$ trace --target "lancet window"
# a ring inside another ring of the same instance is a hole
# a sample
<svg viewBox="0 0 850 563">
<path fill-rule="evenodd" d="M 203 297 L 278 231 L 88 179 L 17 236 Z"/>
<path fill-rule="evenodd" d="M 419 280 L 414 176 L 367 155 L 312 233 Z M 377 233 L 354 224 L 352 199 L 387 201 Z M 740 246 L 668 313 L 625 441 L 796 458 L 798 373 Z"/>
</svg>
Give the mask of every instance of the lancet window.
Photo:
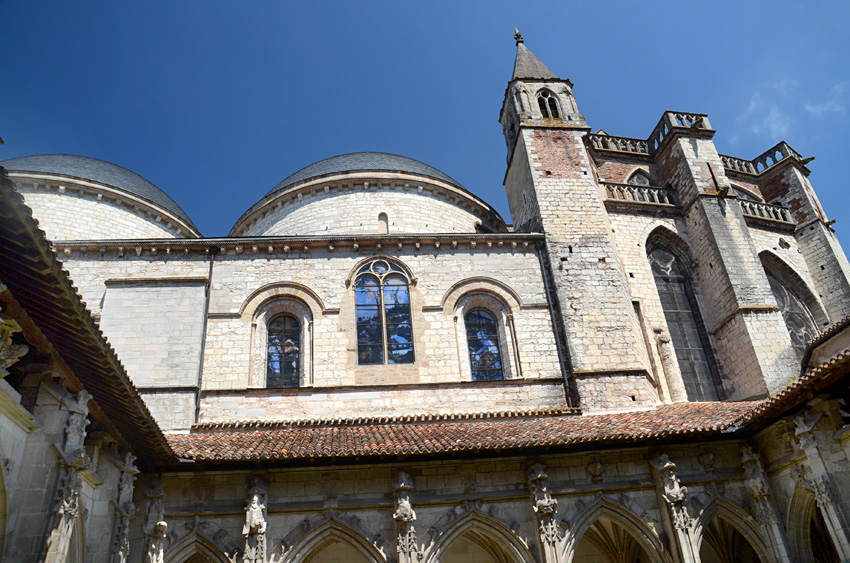
<svg viewBox="0 0 850 563">
<path fill-rule="evenodd" d="M 503 380 L 504 376 L 500 349 L 498 327 L 496 320 L 490 312 L 482 309 L 476 309 L 466 314 L 464 318 L 467 336 L 467 342 L 469 351 L 473 381 Z"/>
<path fill-rule="evenodd" d="M 558 103 L 555 96 L 551 91 L 544 89 L 538 93 L 537 98 L 538 103 L 541 114 L 544 118 L 560 118 L 560 113 Z"/>
<path fill-rule="evenodd" d="M 297 319 L 289 315 L 274 317 L 268 325 L 268 346 L 266 387 L 271 388 L 295 388 L 299 386 L 301 361 L 301 326 Z"/>
<path fill-rule="evenodd" d="M 710 401 L 719 400 L 714 375 L 714 363 L 707 335 L 702 322 L 694 293 L 690 274 L 675 254 L 662 247 L 656 247 L 649 252 L 649 258 L 654 278 L 668 328 L 689 400 L 694 401 Z"/>
<path fill-rule="evenodd" d="M 409 279 L 399 267 L 385 260 L 374 260 L 361 268 L 355 280 L 356 320 L 358 343 L 358 364 L 363 365 L 388 364 L 409 364 L 415 361 L 414 352 L 409 287 Z"/>
</svg>

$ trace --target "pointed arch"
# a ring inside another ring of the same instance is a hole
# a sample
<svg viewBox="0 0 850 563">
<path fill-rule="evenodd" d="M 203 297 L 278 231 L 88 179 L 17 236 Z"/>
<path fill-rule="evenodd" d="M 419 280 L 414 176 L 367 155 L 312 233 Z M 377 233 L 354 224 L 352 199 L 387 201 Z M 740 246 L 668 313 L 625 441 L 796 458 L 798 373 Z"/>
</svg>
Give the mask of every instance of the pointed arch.
<svg viewBox="0 0 850 563">
<path fill-rule="evenodd" d="M 405 263 L 398 259 L 384 255 L 375 255 L 361 259 L 350 269 L 345 281 L 346 287 L 350 287 L 359 273 L 366 264 L 377 261 L 383 261 L 397 267 L 408 279 L 410 285 L 415 286 L 417 282 L 417 278 L 413 274 L 412 270 Z"/>
<path fill-rule="evenodd" d="M 440 534 L 428 551 L 423 563 L 437 563 L 443 560 L 444 555 L 451 549 L 453 543 L 459 539 L 463 538 L 474 543 L 483 549 L 496 561 L 500 563 L 533 563 L 534 559 L 523 542 L 509 529 L 496 519 L 473 510 Z"/>
<path fill-rule="evenodd" d="M 691 256 L 688 247 L 680 237 L 668 228 L 659 226 L 650 233 L 646 241 L 646 254 L 655 283 L 660 305 L 662 310 L 689 401 L 714 401 L 723 399 L 723 387 L 721 382 L 712 340 L 705 323 L 698 282 L 693 270 Z"/>
<path fill-rule="evenodd" d="M 562 553 L 562 559 L 567 563 L 572 562 L 581 541 L 589 530 L 602 518 L 606 518 L 626 531 L 637 543 L 649 557 L 652 563 L 670 563 L 670 559 L 656 534 L 650 526 L 630 510 L 601 495 L 594 504 L 590 506 L 579 516 L 567 537 Z"/>
<path fill-rule="evenodd" d="M 539 110 L 543 118 L 560 118 L 562 114 L 558 97 L 553 91 L 547 88 L 541 88 L 536 94 Z"/>
<path fill-rule="evenodd" d="M 310 561 L 312 557 L 327 547 L 338 542 L 342 542 L 362 556 L 368 563 L 386 563 L 386 555 L 359 532 L 347 524 L 335 518 L 331 517 L 308 532 L 286 551 L 280 563 L 301 563 Z"/>
<path fill-rule="evenodd" d="M 252 320 L 257 310 L 271 301 L 287 299 L 294 299 L 302 302 L 311 309 L 314 319 L 327 311 L 323 301 L 315 291 L 304 285 L 292 282 L 275 282 L 261 286 L 248 296 L 240 307 L 239 314 L 246 321 Z"/>
<path fill-rule="evenodd" d="M 829 551 L 835 549 L 819 508 L 813 492 L 806 486 L 798 481 L 788 504 L 786 526 L 786 530 L 789 547 L 792 556 L 796 557 L 800 561 L 816 561 L 815 548 L 820 547 L 820 551 Z M 818 520 L 822 526 L 820 530 L 822 534 L 821 538 L 815 538 L 812 533 Z"/>
<path fill-rule="evenodd" d="M 735 504 L 723 498 L 716 498 L 701 511 L 697 520 L 695 528 L 695 543 L 700 549 L 705 540 L 708 529 L 716 518 L 720 518 L 735 529 L 747 542 L 762 562 L 774 561 L 770 548 L 763 535 L 761 526 L 748 514 Z"/>
<path fill-rule="evenodd" d="M 194 531 L 180 539 L 169 547 L 164 557 L 165 563 L 191 563 L 199 557 L 217 563 L 231 563 L 232 561 L 215 543 L 204 535 Z"/>
<path fill-rule="evenodd" d="M 818 326 L 825 326 L 829 324 L 829 317 L 817 296 L 811 289 L 798 270 L 771 250 L 763 250 L 758 254 L 764 268 L 780 278 L 792 287 L 808 308 L 811 315 Z"/>
<path fill-rule="evenodd" d="M 640 186 L 656 186 L 657 184 L 653 177 L 645 170 L 641 168 L 636 168 L 628 177 L 625 184 Z"/>
</svg>

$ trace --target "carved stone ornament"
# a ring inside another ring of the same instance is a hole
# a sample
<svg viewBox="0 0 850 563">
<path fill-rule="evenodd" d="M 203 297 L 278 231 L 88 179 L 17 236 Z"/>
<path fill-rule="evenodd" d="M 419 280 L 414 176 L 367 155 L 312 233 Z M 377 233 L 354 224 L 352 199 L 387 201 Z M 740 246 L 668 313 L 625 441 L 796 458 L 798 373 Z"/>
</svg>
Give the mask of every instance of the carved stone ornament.
<svg viewBox="0 0 850 563">
<path fill-rule="evenodd" d="M 587 474 L 593 483 L 598 483 L 603 481 L 604 467 L 602 463 L 594 460 L 587 464 L 585 468 Z"/>
<path fill-rule="evenodd" d="M 13 344 L 12 340 L 12 336 L 16 333 L 22 332 L 22 329 L 16 321 L 7 315 L 0 313 L 0 378 L 6 377 L 9 373 L 8 368 L 15 364 L 22 357 L 30 350 L 27 346 Z"/>
<path fill-rule="evenodd" d="M 130 521 L 135 514 L 136 505 L 132 502 L 134 486 L 134 482 L 139 471 L 135 464 L 136 456 L 128 452 L 120 466 L 121 474 L 119 478 L 119 483 L 117 499 L 113 501 L 115 512 L 115 518 L 110 553 L 110 563 L 126 563 L 129 555 L 129 529 Z"/>
<path fill-rule="evenodd" d="M 164 485 L 161 479 L 154 479 L 145 491 L 147 499 L 147 507 L 144 528 L 146 544 L 144 563 L 164 563 L 164 553 L 168 526 L 164 519 L 164 501 L 166 497 L 164 490 Z"/>
<path fill-rule="evenodd" d="M 413 488 L 412 478 L 406 473 L 402 471 L 394 482 L 393 487 L 395 499 L 395 510 L 393 515 L 397 528 L 397 550 L 402 561 L 411 561 L 420 551 L 414 525 L 417 518 L 410 499 L 410 492 Z"/>
<path fill-rule="evenodd" d="M 683 530 L 692 528 L 694 524 L 694 520 L 689 514 L 685 505 L 688 499 L 688 487 L 682 486 L 675 472 L 676 466 L 669 458 L 666 454 L 661 454 L 651 463 L 657 471 L 657 473 L 662 489 L 662 496 L 669 506 L 671 511 L 674 526 L 678 529 Z"/>
<path fill-rule="evenodd" d="M 706 474 L 714 474 L 716 471 L 716 459 L 713 453 L 709 451 L 705 451 L 699 455 L 697 459 L 700 465 L 703 469 Z"/>
<path fill-rule="evenodd" d="M 59 455 L 57 480 L 55 489 L 52 513 L 48 526 L 48 533 L 45 545 L 45 561 L 64 560 L 70 547 L 71 540 L 78 517 L 82 515 L 80 503 L 80 492 L 82 483 L 78 472 L 88 468 L 90 462 L 83 446 L 86 434 L 89 394 L 83 389 L 78 394 L 69 396 L 62 401 L 60 408 L 68 413 L 65 425 L 63 445 L 54 445 Z"/>
<path fill-rule="evenodd" d="M 804 450 L 817 446 L 814 434 L 814 428 L 823 415 L 819 410 L 808 408 L 801 413 L 794 417 L 794 422 L 796 427 L 795 434 L 799 442 L 800 447 Z"/>
<path fill-rule="evenodd" d="M 268 486 L 258 476 L 252 479 L 247 492 L 246 518 L 242 533 L 245 537 L 245 550 L 243 558 L 244 563 L 265 563 L 266 559 L 267 498 Z"/>
<path fill-rule="evenodd" d="M 745 485 L 753 499 L 752 510 L 754 517 L 761 523 L 767 525 L 775 524 L 780 520 L 769 496 L 769 485 L 759 456 L 750 445 L 744 444 L 741 448 L 741 460 L 746 476 Z"/>
<path fill-rule="evenodd" d="M 542 462 L 531 463 L 527 471 L 528 484 L 531 495 L 532 507 L 537 516 L 540 541 L 549 548 L 557 543 L 561 538 L 560 529 L 555 518 L 558 504 L 548 489 L 548 475 Z"/>
</svg>

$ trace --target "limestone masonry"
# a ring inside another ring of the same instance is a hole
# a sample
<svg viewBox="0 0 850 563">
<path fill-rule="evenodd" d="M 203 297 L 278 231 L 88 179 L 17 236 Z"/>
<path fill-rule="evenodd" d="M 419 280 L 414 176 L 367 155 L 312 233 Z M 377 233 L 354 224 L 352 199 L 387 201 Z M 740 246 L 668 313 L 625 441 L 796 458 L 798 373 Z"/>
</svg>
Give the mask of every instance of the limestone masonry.
<svg viewBox="0 0 850 563">
<path fill-rule="evenodd" d="M 4 561 L 146 563 L 225 562 L 669 563 L 850 561 L 850 266 L 808 179 L 808 161 L 783 141 L 752 160 L 717 154 L 708 115 L 667 110 L 644 140 L 591 131 L 567 79 L 559 78 L 532 53 L 517 32 L 517 55 L 499 117 L 508 149 L 505 181 L 512 223 L 444 172 L 411 158 L 382 153 L 356 153 L 328 158 L 289 175 L 238 218 L 227 238 L 205 238 L 171 197 L 134 172 L 87 156 L 43 155 L 0 161 L 0 557 Z"/>
</svg>

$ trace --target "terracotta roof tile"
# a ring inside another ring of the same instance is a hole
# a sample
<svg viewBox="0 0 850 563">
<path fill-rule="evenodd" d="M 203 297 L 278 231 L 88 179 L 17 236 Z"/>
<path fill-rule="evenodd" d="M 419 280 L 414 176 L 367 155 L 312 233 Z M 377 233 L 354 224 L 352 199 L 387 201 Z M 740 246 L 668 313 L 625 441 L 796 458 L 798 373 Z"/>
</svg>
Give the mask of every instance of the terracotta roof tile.
<svg viewBox="0 0 850 563">
<path fill-rule="evenodd" d="M 295 423 L 267 424 L 261 428 L 232 427 L 199 428 L 189 434 L 172 434 L 167 437 L 176 453 L 182 457 L 197 460 L 255 460 L 363 457 L 389 455 L 435 454 L 453 452 L 521 449 L 534 447 L 571 445 L 598 442 L 615 442 L 643 440 L 687 434 L 691 435 L 715 432 L 732 427 L 760 405 L 761 401 L 731 403 L 693 403 L 663 406 L 655 410 L 597 415 L 551 415 L 462 420 L 375 422 L 342 425 L 323 423 Z"/>
</svg>

